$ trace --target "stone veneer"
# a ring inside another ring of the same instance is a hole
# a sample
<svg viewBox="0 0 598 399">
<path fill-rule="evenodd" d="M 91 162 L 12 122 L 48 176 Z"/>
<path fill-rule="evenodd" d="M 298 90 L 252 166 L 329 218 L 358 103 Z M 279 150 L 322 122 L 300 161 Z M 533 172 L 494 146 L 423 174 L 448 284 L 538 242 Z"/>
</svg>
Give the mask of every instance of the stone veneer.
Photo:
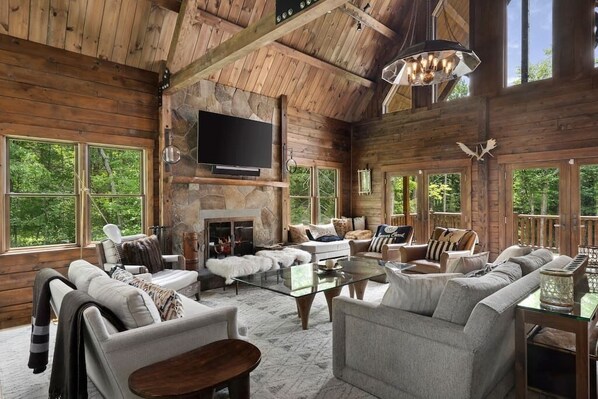
<svg viewBox="0 0 598 399">
<path fill-rule="evenodd" d="M 171 99 L 172 123 L 175 144 L 181 151 L 181 162 L 171 166 L 170 175 L 183 176 L 217 177 L 211 174 L 211 166 L 197 164 L 197 131 L 198 111 L 202 110 L 273 123 L 273 157 L 271 169 L 262 169 L 258 180 L 281 180 L 280 162 L 280 138 L 279 107 L 276 99 L 217 84 L 204 80 L 185 90 L 177 92 Z M 281 219 L 282 189 L 266 186 L 247 186 L 204 184 L 171 184 L 171 192 L 170 211 L 172 223 L 172 240 L 174 253 L 183 253 L 182 237 L 184 232 L 195 232 L 199 233 L 200 254 L 204 253 L 204 221 L 199 211 L 227 210 L 231 212 L 217 212 L 229 214 L 232 219 L 241 210 L 252 210 L 254 214 L 260 214 L 254 220 L 254 245 L 265 245 L 281 241 Z M 224 178 L 251 180 L 257 178 L 226 177 Z M 204 266 L 204 257 L 200 255 L 200 266 Z"/>
</svg>

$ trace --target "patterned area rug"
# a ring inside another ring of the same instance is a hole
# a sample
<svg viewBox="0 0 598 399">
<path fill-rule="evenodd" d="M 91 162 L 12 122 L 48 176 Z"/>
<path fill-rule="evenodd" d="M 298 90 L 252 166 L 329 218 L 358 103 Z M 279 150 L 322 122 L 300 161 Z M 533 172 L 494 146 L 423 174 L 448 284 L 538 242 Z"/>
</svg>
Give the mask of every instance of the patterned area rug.
<svg viewBox="0 0 598 399">
<path fill-rule="evenodd" d="M 262 363 L 251 374 L 251 398 L 256 399 L 334 399 L 338 398 L 355 399 L 375 398 L 373 396 L 333 377 L 332 372 L 332 325 L 329 321 L 327 305 L 323 294 L 316 295 L 310 314 L 308 330 L 302 331 L 294 299 L 262 289 L 241 285 L 237 296 L 233 287 L 225 291 L 218 289 L 202 292 L 201 303 L 214 307 L 227 305 L 238 306 L 240 322 L 248 327 L 249 340 L 262 351 Z M 26 398 L 30 399 L 47 398 L 50 370 L 35 376 L 27 367 L 30 326 L 24 326 L 0 331 L 0 399 Z M 369 281 L 365 296 L 366 301 L 379 301 L 386 290 L 387 285 Z M 90 381 L 88 387 L 90 399 L 102 398 Z M 219 399 L 228 397 L 225 389 L 215 396 Z M 57 329 L 53 325 L 50 339 L 55 339 Z M 349 296 L 346 287 L 341 294 Z"/>
</svg>

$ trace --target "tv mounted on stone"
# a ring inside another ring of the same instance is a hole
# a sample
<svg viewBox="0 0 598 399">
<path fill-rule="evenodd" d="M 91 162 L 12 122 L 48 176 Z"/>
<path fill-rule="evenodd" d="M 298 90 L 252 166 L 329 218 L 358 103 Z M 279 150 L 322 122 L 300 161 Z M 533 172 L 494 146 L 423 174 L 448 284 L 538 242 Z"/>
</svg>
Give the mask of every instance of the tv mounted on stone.
<svg viewBox="0 0 598 399">
<path fill-rule="evenodd" d="M 259 176 L 261 168 L 272 168 L 272 124 L 243 118 L 203 111 L 199 111 L 198 126 L 198 144 L 197 149 L 198 163 L 213 165 L 212 172 L 216 174 Z"/>
</svg>

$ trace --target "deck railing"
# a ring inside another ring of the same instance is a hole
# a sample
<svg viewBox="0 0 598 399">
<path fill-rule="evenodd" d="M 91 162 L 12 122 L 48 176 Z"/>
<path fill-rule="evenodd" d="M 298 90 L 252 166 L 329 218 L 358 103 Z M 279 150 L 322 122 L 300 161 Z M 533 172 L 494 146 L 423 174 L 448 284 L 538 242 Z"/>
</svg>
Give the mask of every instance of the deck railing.
<svg viewBox="0 0 598 399">
<path fill-rule="evenodd" d="M 452 228 L 461 228 L 461 213 L 443 212 L 430 212 L 430 222 L 433 227 L 438 226 Z M 396 214 L 391 216 L 391 225 L 398 226 L 406 224 L 404 214 Z M 418 215 L 415 213 L 411 213 L 411 217 L 414 218 Z"/>
<path fill-rule="evenodd" d="M 559 245 L 560 223 L 560 218 L 556 215 L 539 215 L 515 214 L 514 233 L 514 237 L 517 237 L 517 243 L 522 245 L 552 249 L 557 249 Z M 598 246 L 598 216 L 580 216 L 580 246 Z"/>
</svg>

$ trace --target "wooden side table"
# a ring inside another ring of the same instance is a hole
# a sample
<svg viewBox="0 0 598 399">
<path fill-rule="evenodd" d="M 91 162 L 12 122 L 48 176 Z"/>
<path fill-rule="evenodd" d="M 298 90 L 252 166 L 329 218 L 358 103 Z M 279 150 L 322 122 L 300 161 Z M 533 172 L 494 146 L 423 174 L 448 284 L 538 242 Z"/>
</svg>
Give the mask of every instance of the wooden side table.
<svg viewBox="0 0 598 399">
<path fill-rule="evenodd" d="M 572 311 L 568 313 L 559 312 L 543 308 L 540 304 L 540 293 L 539 289 L 517 304 L 515 318 L 515 362 L 516 394 L 517 398 L 527 398 L 527 336 L 525 324 L 530 323 L 574 333 L 576 337 L 576 352 L 575 356 L 576 372 L 576 397 L 585 399 L 589 397 L 590 392 L 589 363 L 590 359 L 589 352 L 589 329 L 594 327 L 598 306 L 598 294 L 588 292 L 587 285 L 576 286 L 575 299 L 575 305 Z"/>
<path fill-rule="evenodd" d="M 230 399 L 250 399 L 249 373 L 257 367 L 261 360 L 261 353 L 259 349 L 249 342 L 235 339 L 226 339 L 211 343 L 196 349 L 157 363 L 142 368 L 132 373 L 129 377 L 129 387 L 133 393 L 144 398 L 212 398 L 216 388 L 228 386 Z"/>
</svg>

